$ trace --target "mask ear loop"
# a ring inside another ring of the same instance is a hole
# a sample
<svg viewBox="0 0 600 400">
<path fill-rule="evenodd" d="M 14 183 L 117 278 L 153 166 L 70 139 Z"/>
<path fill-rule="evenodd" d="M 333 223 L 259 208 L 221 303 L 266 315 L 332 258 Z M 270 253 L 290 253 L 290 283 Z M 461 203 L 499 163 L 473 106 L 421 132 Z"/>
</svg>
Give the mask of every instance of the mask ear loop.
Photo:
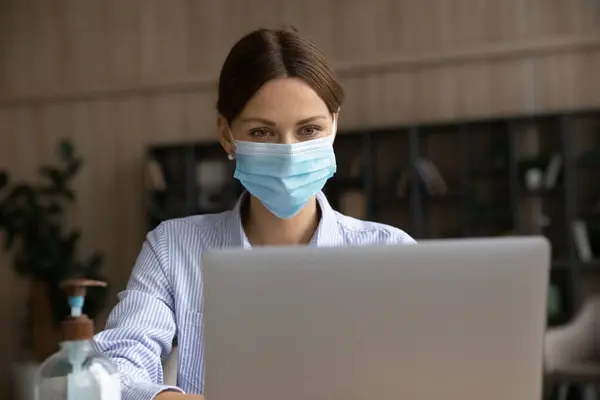
<svg viewBox="0 0 600 400">
<path fill-rule="evenodd" d="M 228 153 L 227 157 L 229 161 L 235 160 L 235 140 L 232 134 L 230 127 L 228 125 L 228 131 L 230 138 L 231 142 L 233 146 L 234 147 L 233 152 Z"/>
<path fill-rule="evenodd" d="M 339 116 L 340 108 L 338 108 L 337 112 L 333 114 L 332 129 L 332 136 L 335 138 L 337 131 Z"/>
</svg>

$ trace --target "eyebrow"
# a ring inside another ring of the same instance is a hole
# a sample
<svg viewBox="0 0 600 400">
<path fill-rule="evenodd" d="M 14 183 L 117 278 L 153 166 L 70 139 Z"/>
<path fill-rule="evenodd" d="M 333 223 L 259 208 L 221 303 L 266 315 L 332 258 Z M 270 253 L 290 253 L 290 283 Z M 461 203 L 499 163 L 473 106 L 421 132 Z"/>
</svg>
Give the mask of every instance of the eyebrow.
<svg viewBox="0 0 600 400">
<path fill-rule="evenodd" d="M 250 122 L 256 122 L 264 124 L 270 126 L 276 126 L 276 122 L 262 118 L 256 117 L 248 117 L 241 120 L 245 123 Z M 307 118 L 306 118 L 297 122 L 296 125 L 302 125 L 313 121 L 319 119 L 327 119 L 327 117 L 323 115 L 318 115 Z"/>
<path fill-rule="evenodd" d="M 319 115 L 311 117 L 302 120 L 297 123 L 297 125 L 303 125 L 307 123 L 311 122 L 318 119 L 327 119 L 327 117 L 323 115 Z"/>
<path fill-rule="evenodd" d="M 251 117 L 242 119 L 243 124 L 244 123 L 251 122 L 256 122 L 271 126 L 275 126 L 277 124 L 274 122 L 266 119 L 255 117 Z"/>
</svg>

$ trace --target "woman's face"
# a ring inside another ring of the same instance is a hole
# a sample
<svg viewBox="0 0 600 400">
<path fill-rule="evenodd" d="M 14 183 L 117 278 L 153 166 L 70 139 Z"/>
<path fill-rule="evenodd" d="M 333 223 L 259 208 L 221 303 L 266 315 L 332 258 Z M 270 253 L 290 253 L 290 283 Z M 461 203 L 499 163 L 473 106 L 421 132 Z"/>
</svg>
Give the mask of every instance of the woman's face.
<svg viewBox="0 0 600 400">
<path fill-rule="evenodd" d="M 229 127 L 223 117 L 219 117 L 219 130 L 223 147 L 229 154 L 233 151 L 229 129 L 234 140 L 243 141 L 290 144 L 326 137 L 332 134 L 333 119 L 338 116 L 332 116 L 324 102 L 311 87 L 299 78 L 281 78 L 267 82 L 250 100 L 239 116 L 235 118 Z"/>
</svg>

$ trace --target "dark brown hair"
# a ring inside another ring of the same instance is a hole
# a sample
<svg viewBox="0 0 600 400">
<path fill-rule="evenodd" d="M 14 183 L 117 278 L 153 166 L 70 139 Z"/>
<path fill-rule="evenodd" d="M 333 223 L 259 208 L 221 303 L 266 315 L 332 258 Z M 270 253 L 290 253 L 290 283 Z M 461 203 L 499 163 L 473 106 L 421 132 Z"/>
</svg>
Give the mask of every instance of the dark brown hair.
<svg viewBox="0 0 600 400">
<path fill-rule="evenodd" d="M 237 42 L 230 51 L 224 63 L 219 78 L 217 110 L 229 123 L 238 116 L 251 98 L 264 84 L 273 79 L 285 77 L 294 77 L 302 79 L 316 92 L 325 103 L 331 113 L 337 112 L 344 99 L 344 92 L 336 77 L 332 68 L 328 65 L 322 52 L 312 41 L 302 35 L 296 29 L 269 29 L 263 28 L 249 33 Z"/>
</svg>

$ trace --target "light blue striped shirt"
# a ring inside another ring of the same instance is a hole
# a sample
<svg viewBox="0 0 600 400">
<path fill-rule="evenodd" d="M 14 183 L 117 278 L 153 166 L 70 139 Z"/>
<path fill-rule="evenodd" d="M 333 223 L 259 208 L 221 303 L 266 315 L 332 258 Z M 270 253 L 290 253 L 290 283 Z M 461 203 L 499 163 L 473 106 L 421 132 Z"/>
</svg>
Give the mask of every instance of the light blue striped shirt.
<svg viewBox="0 0 600 400">
<path fill-rule="evenodd" d="M 115 362 L 121 373 L 123 400 L 149 400 L 162 391 L 169 389 L 201 394 L 204 389 L 204 373 L 202 319 L 202 301 L 203 287 L 201 273 L 201 253 L 208 249 L 234 247 L 251 248 L 243 229 L 240 216 L 240 205 L 246 196 L 242 196 L 233 210 L 217 214 L 195 216 L 163 222 L 154 230 L 149 233 L 134 267 L 126 290 L 119 294 L 119 302 L 109 316 L 105 330 L 94 337 L 96 349 Z M 323 246 L 334 246 L 414 243 L 413 239 L 401 230 L 381 224 L 357 220 L 334 211 L 323 194 L 319 193 L 317 197 L 321 211 L 321 220 L 310 245 Z M 163 385 L 162 362 L 170 353 L 176 335 L 179 351 L 177 389 Z"/>
</svg>

